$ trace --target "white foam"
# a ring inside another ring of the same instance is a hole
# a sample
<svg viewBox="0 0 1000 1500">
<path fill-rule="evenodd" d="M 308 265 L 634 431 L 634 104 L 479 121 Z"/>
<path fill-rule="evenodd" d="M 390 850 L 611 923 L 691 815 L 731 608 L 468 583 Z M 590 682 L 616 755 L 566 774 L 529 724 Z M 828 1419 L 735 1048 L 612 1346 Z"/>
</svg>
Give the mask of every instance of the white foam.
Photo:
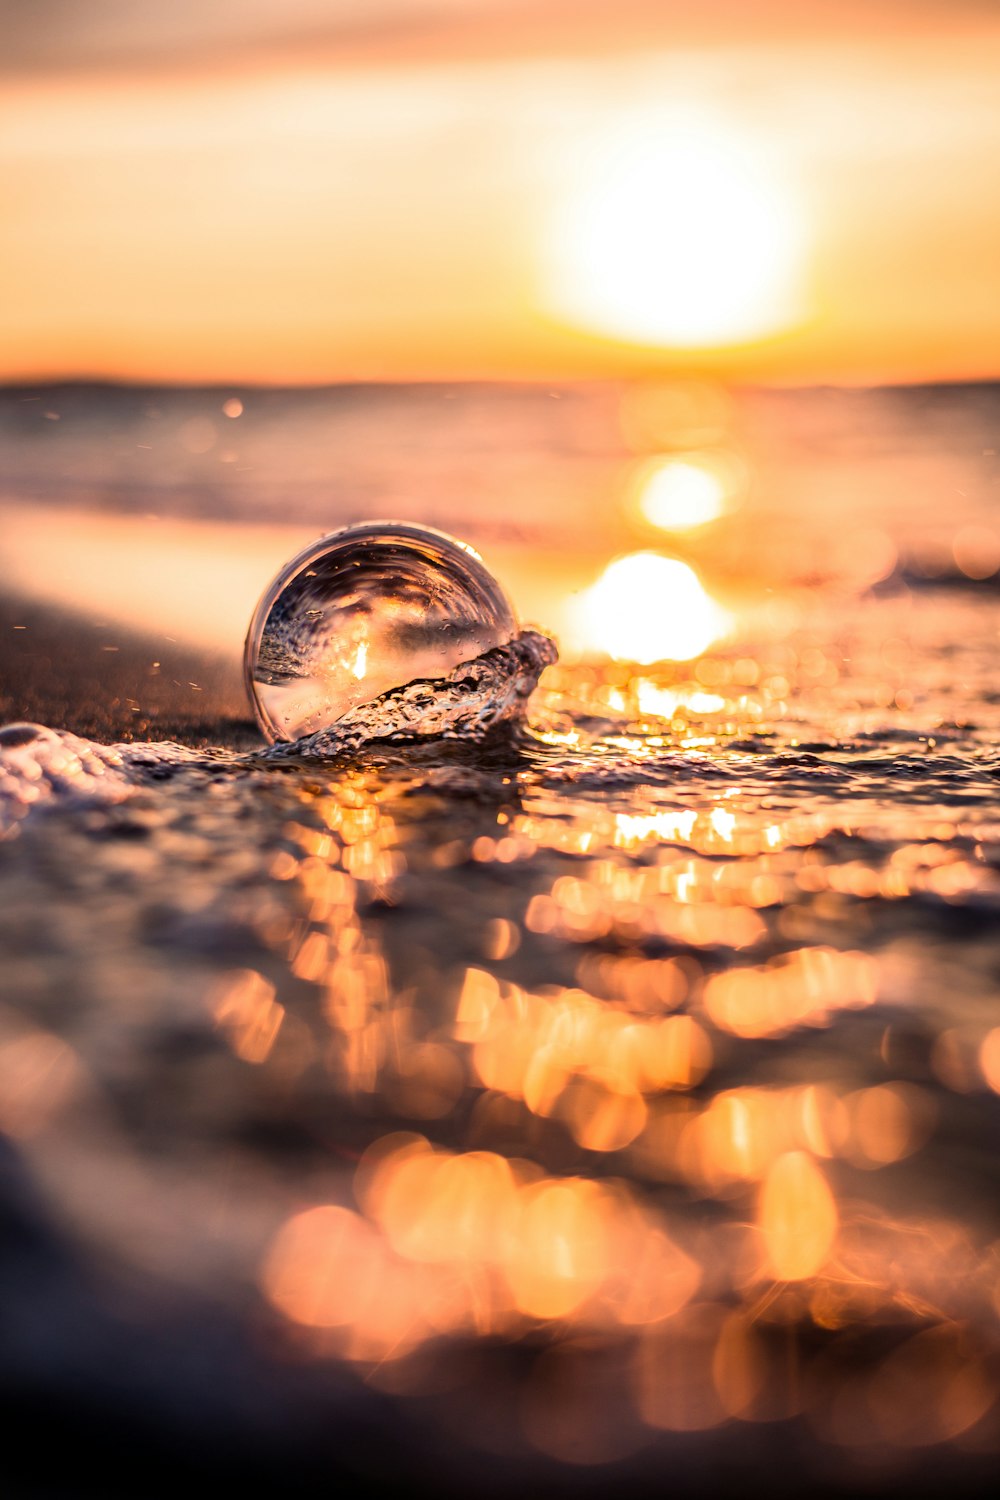
<svg viewBox="0 0 1000 1500">
<path fill-rule="evenodd" d="M 36 724 L 9 724 L 0 729 L 0 832 L 17 822 L 31 809 L 49 802 L 82 799 L 108 804 L 120 801 L 129 795 L 133 787 L 119 747 L 100 745 L 83 738 Z"/>
</svg>

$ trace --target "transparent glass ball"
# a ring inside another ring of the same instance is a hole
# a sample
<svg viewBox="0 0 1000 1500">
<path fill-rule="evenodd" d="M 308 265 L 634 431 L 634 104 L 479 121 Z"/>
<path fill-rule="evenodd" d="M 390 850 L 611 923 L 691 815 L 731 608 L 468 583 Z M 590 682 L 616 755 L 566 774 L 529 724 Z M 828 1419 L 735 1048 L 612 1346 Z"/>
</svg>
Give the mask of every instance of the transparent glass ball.
<svg viewBox="0 0 1000 1500">
<path fill-rule="evenodd" d="M 245 679 L 258 722 L 268 741 L 293 741 L 330 727 L 353 709 L 413 680 L 443 678 L 459 665 L 511 640 L 519 630 L 512 608 L 497 583 L 472 548 L 434 529 L 398 522 L 371 522 L 344 528 L 317 540 L 292 559 L 265 590 L 251 620 L 245 647 Z"/>
</svg>

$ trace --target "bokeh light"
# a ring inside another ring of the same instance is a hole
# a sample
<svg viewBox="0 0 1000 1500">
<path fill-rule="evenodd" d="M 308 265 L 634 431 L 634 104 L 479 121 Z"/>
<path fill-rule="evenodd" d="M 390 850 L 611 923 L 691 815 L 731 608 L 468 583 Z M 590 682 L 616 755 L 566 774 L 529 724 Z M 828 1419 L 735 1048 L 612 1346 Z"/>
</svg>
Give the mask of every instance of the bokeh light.
<svg viewBox="0 0 1000 1500">
<path fill-rule="evenodd" d="M 651 525 L 663 531 L 682 531 L 703 526 L 719 518 L 724 512 L 728 496 L 728 489 L 725 478 L 719 471 L 719 466 L 701 454 L 662 458 L 643 469 L 638 488 L 638 507 L 642 517 Z"/>
</svg>

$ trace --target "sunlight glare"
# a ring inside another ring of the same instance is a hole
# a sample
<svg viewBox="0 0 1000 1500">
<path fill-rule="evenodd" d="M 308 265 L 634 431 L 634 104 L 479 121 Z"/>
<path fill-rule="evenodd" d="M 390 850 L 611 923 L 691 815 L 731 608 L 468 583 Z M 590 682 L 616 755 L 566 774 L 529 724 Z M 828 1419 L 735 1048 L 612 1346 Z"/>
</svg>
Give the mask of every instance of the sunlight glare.
<svg viewBox="0 0 1000 1500">
<path fill-rule="evenodd" d="M 588 163 L 588 180 L 573 185 L 553 230 L 543 298 L 550 310 L 576 327 L 650 346 L 675 347 L 725 346 L 770 335 L 794 323 L 800 315 L 801 231 L 796 212 L 774 170 L 735 133 L 713 122 L 645 116 L 625 124 Z"/>
<path fill-rule="evenodd" d="M 769 1170 L 761 1192 L 759 1218 L 772 1271 L 776 1278 L 786 1281 L 805 1279 L 815 1274 L 827 1258 L 837 1233 L 839 1215 L 833 1194 L 821 1170 L 806 1151 L 794 1151 L 781 1155 Z"/>
<path fill-rule="evenodd" d="M 699 527 L 719 518 L 725 508 L 727 489 L 722 476 L 714 467 L 694 456 L 658 459 L 644 470 L 638 498 L 639 511 L 647 522 L 659 529 L 673 531 Z"/>
<path fill-rule="evenodd" d="M 689 660 L 701 652 L 724 632 L 729 621 L 724 611 L 711 599 L 690 565 L 655 552 L 641 552 L 614 559 L 594 585 L 582 595 L 577 608 L 578 633 L 584 648 L 616 658 L 646 664 L 662 660 Z"/>
</svg>

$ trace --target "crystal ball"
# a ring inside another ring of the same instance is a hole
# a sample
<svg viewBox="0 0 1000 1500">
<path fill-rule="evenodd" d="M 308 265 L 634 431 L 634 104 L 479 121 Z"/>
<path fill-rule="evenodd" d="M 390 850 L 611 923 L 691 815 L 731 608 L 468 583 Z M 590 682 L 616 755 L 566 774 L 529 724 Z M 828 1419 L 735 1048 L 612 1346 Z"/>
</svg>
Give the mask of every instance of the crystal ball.
<svg viewBox="0 0 1000 1500">
<path fill-rule="evenodd" d="M 245 646 L 245 681 L 259 725 L 269 741 L 294 741 L 330 727 L 348 712 L 414 680 L 445 678 L 455 667 L 513 639 L 519 628 L 509 601 L 472 548 L 435 529 L 398 522 L 374 522 L 350 526 L 320 538 L 292 559 L 265 590 L 252 617 Z"/>
</svg>

